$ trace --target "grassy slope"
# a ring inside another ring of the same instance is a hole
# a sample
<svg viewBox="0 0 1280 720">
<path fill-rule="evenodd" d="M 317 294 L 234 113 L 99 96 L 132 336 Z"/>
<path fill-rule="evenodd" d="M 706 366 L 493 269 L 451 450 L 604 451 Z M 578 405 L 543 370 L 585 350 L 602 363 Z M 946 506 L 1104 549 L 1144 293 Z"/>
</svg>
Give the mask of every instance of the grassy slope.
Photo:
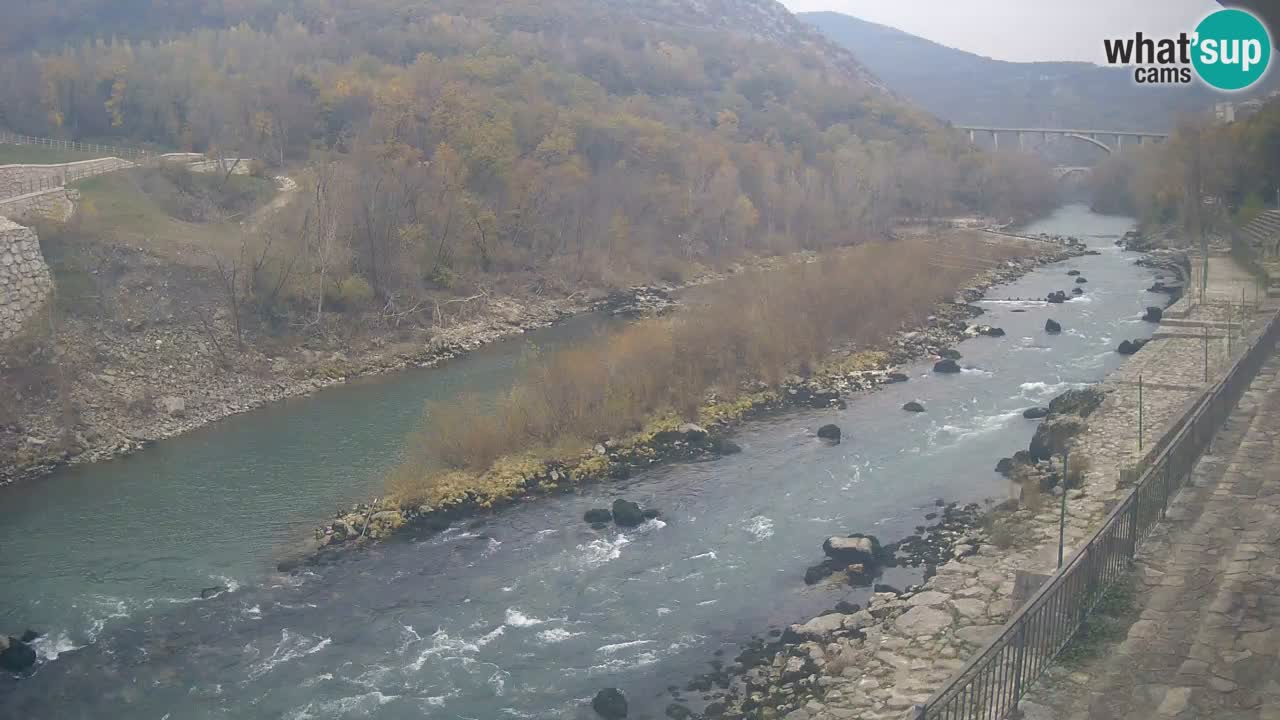
<svg viewBox="0 0 1280 720">
<path fill-rule="evenodd" d="M 81 194 L 79 210 L 82 219 L 93 224 L 98 236 L 103 239 L 145 250 L 170 260 L 190 265 L 209 266 L 211 251 L 228 257 L 237 252 L 241 229 L 237 222 L 209 223 L 187 222 L 173 217 L 141 188 L 136 170 L 103 175 L 74 184 Z M 264 200 L 269 200 L 274 191 L 269 180 L 237 176 L 228 182 L 254 186 Z"/>
</svg>

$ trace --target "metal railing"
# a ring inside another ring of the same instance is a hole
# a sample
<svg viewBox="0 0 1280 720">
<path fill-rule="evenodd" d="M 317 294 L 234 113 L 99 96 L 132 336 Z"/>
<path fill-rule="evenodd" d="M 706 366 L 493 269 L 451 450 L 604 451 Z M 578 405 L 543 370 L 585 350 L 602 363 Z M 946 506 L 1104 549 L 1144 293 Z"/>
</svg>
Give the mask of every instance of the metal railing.
<svg viewBox="0 0 1280 720">
<path fill-rule="evenodd" d="M 1048 669 L 1086 620 L 1108 586 L 1127 574 L 1140 540 L 1163 518 L 1172 497 L 1187 482 L 1196 462 L 1274 348 L 1280 332 L 1280 318 L 1273 316 L 1263 331 L 1222 378 L 1204 392 L 1159 443 L 1157 453 L 1127 496 L 1110 512 L 1102 526 L 1008 621 L 1000 634 L 972 658 L 948 683 L 913 712 L 916 720 L 998 720 L 1009 715 L 1032 684 Z"/>
<path fill-rule="evenodd" d="M 63 140 L 22 135 L 5 131 L 0 131 L 0 144 L 34 145 L 58 148 L 68 150 L 101 153 L 127 159 L 137 159 L 148 156 L 150 152 L 140 148 L 86 143 L 68 140 Z"/>
</svg>

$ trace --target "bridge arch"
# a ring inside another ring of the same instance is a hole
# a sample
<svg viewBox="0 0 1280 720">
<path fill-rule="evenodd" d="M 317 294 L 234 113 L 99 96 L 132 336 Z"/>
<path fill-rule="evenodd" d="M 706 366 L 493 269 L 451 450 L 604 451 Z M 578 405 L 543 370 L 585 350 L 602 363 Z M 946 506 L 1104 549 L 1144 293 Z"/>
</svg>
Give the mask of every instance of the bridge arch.
<svg viewBox="0 0 1280 720">
<path fill-rule="evenodd" d="M 1096 138 L 1081 134 L 1075 133 L 1063 133 L 1063 136 L 1080 140 L 1090 143 L 1100 148 L 1107 153 L 1110 154 L 1114 151 L 1110 146 L 1096 139 Z"/>
</svg>

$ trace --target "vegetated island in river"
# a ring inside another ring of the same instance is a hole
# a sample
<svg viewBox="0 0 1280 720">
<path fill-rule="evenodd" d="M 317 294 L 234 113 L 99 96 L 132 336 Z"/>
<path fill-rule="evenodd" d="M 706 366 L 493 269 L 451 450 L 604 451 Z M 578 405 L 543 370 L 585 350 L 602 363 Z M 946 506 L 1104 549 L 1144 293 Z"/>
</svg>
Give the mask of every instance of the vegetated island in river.
<svg viewBox="0 0 1280 720">
<path fill-rule="evenodd" d="M 747 419 L 788 406 L 828 407 L 841 404 L 846 394 L 909 379 L 893 368 L 915 359 L 944 356 L 955 341 L 998 331 L 972 322 L 985 311 L 973 304 L 991 286 L 1016 279 L 1035 267 L 1090 252 L 1075 238 L 1060 239 L 1062 244 L 994 237 L 984 233 L 958 232 L 859 246 L 781 270 L 748 273 L 725 281 L 704 304 L 688 307 L 670 317 L 645 320 L 577 348 L 534 359 L 509 394 L 484 405 L 473 398 L 427 409 L 423 427 L 411 435 L 405 461 L 388 476 L 387 496 L 337 514 L 332 522 L 318 529 L 304 551 L 280 563 L 283 571 L 305 562 L 324 562 L 342 547 L 441 530 L 456 519 L 536 495 L 570 491 L 583 484 L 621 478 L 661 461 L 735 452 L 725 433 Z"/>
</svg>

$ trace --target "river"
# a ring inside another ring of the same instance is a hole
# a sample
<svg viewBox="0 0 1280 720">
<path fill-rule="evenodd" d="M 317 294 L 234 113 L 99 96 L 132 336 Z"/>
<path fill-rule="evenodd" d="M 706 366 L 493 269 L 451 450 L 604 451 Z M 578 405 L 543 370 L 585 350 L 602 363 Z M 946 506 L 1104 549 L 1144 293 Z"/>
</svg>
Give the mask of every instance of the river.
<svg viewBox="0 0 1280 720">
<path fill-rule="evenodd" d="M 997 459 L 1027 445 L 1036 425 L 1020 413 L 1071 387 L 1096 382 L 1123 360 L 1113 350 L 1121 339 L 1148 336 L 1154 327 L 1139 321 L 1143 308 L 1165 299 L 1144 293 L 1153 275 L 1112 244 L 1132 223 L 1071 204 L 1026 230 L 1080 236 L 1102 253 L 1043 268 L 991 292 L 983 322 L 1005 328 L 1007 336 L 964 341 L 961 375 L 935 376 L 924 362 L 906 369 L 911 380 L 856 399 L 844 410 L 791 412 L 747 425 L 735 438 L 745 451 L 716 461 L 666 465 L 629 480 L 530 502 L 417 543 L 393 543 L 293 576 L 273 572 L 275 550 L 345 502 L 370 496 L 426 399 L 509 384 L 526 339 L 554 349 L 593 333 L 599 319 L 583 318 L 486 349 L 445 366 L 357 383 L 230 419 L 127 458 L 0 490 L 0 626 L 14 633 L 29 625 L 49 632 L 37 645 L 44 660 L 32 678 L 0 678 L 0 718 L 407 718 L 594 717 L 584 705 L 599 687 L 620 686 L 632 701 L 634 717 L 662 717 L 667 685 L 680 684 L 758 632 L 803 620 L 845 599 L 863 603 L 867 592 L 836 584 L 803 585 L 803 568 L 820 560 L 823 537 L 862 530 L 892 541 L 911 533 L 940 498 L 964 503 L 1006 498 L 1012 489 L 992 469 Z M 593 531 L 580 516 L 620 495 L 663 510 L 663 519 L 630 531 Z M 1072 288 L 1071 268 L 1088 277 L 1087 293 L 1062 305 L 1004 300 Z M 829 448 L 812 439 L 813 429 L 829 421 L 842 426 L 846 442 Z M 227 584 L 233 591 L 201 601 L 199 588 Z M 1064 325 L 1058 337 L 1042 332 L 1048 316 Z M 925 403 L 923 415 L 901 411 L 908 399 Z M 914 580 L 899 570 L 895 584 Z"/>
</svg>

